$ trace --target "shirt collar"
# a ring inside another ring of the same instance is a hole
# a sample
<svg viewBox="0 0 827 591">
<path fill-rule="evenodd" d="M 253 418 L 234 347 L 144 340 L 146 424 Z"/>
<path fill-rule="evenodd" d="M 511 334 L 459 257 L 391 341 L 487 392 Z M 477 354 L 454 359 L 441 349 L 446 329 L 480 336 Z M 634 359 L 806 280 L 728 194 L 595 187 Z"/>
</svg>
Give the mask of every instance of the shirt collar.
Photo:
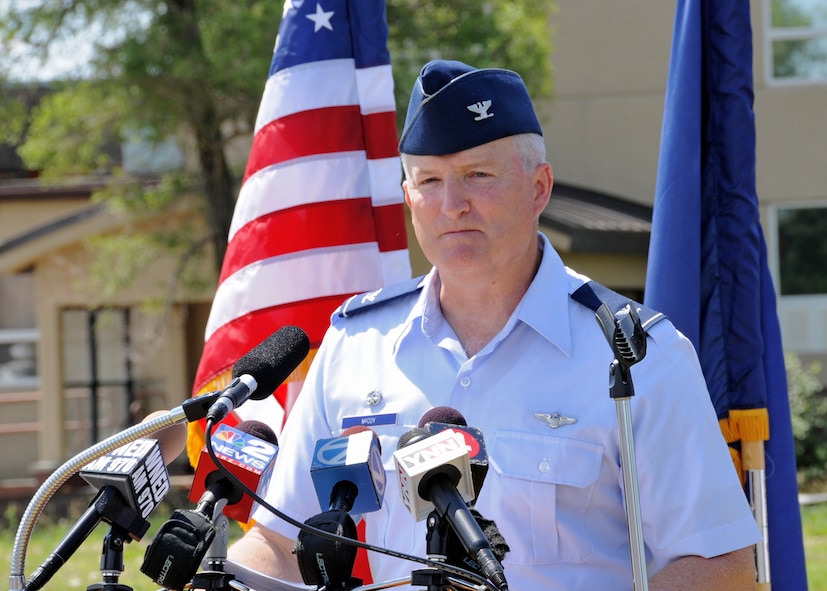
<svg viewBox="0 0 827 591">
<path fill-rule="evenodd" d="M 512 316 L 509 324 L 517 320 L 526 324 L 560 349 L 564 354 L 569 355 L 571 350 L 570 303 L 570 277 L 565 266 L 545 235 L 538 233 L 540 248 L 543 254 L 539 268 L 525 295 Z"/>
<path fill-rule="evenodd" d="M 570 285 L 573 281 L 578 284 L 583 281 L 570 276 L 562 261 L 544 234 L 538 233 L 540 248 L 543 254 L 539 268 L 526 293 L 502 331 L 494 340 L 497 341 L 512 330 L 518 321 L 526 324 L 560 349 L 564 354 L 569 355 L 571 348 L 571 333 L 569 313 L 569 299 L 571 290 L 579 285 Z M 419 295 L 394 346 L 395 352 L 404 340 L 411 337 L 431 338 L 442 330 L 445 322 L 438 299 L 440 281 L 438 271 L 433 267 L 423 280 L 424 286 Z"/>
</svg>

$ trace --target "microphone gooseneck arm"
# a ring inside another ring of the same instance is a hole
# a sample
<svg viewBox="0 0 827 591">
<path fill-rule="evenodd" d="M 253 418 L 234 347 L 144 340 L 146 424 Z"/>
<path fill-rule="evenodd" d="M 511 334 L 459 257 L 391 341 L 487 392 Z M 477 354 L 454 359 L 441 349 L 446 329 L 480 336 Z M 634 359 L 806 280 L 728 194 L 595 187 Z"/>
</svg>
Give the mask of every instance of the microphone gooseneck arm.
<svg viewBox="0 0 827 591">
<path fill-rule="evenodd" d="M 27 506 L 17 530 L 12 553 L 9 586 L 9 591 L 22 591 L 25 587 L 25 558 L 28 545 L 35 523 L 48 501 L 69 478 L 90 462 L 107 454 L 124 445 L 178 423 L 186 421 L 193 421 L 204 417 L 209 406 L 217 397 L 219 393 L 209 393 L 189 400 L 161 416 L 138 424 L 114 435 L 83 451 L 67 461 L 49 476 L 39 488 Z"/>
</svg>

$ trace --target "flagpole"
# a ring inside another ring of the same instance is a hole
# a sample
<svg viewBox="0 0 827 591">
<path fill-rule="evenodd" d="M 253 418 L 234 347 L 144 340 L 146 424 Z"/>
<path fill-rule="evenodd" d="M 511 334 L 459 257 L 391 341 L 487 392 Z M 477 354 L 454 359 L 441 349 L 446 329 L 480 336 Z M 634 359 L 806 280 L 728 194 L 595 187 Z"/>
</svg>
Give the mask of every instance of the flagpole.
<svg viewBox="0 0 827 591">
<path fill-rule="evenodd" d="M 756 441 L 742 441 L 742 465 L 748 477 L 749 492 L 750 502 L 755 520 L 762 534 L 762 538 L 755 546 L 758 591 L 770 591 L 771 587 L 770 564 L 769 560 L 768 517 L 766 493 L 764 441 L 758 440 Z"/>
</svg>

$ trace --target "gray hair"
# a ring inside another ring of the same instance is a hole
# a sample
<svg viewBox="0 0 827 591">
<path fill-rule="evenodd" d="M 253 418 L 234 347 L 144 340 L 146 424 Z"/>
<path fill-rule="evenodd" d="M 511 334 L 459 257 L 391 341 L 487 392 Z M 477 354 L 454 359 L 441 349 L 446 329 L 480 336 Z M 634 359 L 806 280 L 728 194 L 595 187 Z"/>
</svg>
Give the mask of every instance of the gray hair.
<svg viewBox="0 0 827 591">
<path fill-rule="evenodd" d="M 538 166 L 546 161 L 546 147 L 542 136 L 535 133 L 524 133 L 512 136 L 515 140 L 520 156 L 521 161 L 526 172 L 531 172 Z M 409 173 L 407 163 L 407 154 L 403 153 L 400 156 L 405 178 L 409 178 Z"/>
</svg>

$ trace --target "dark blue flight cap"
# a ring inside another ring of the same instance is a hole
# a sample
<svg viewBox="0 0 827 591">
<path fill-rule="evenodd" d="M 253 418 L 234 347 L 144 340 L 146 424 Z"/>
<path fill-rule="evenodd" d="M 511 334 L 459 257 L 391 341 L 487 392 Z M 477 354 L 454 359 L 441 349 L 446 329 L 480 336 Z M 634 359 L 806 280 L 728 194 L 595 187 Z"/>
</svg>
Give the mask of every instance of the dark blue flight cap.
<svg viewBox="0 0 827 591">
<path fill-rule="evenodd" d="M 416 155 L 443 155 L 459 152 L 504 137 L 525 133 L 543 134 L 525 84 L 517 73 L 503 69 L 477 69 L 458 61 L 434 60 L 425 65 L 414 85 L 399 146 L 400 153 Z"/>
</svg>

